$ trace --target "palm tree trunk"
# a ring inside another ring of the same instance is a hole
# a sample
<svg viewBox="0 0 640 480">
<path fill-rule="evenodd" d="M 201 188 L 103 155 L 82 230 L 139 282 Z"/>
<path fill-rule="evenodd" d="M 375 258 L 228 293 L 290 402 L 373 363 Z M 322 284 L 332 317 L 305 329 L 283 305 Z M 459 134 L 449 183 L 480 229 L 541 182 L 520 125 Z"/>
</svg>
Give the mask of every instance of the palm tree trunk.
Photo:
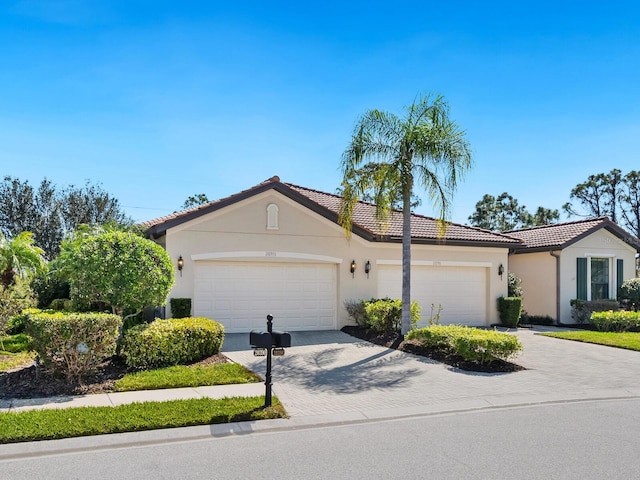
<svg viewBox="0 0 640 480">
<path fill-rule="evenodd" d="M 411 318 L 410 309 L 411 299 L 410 290 L 411 280 L 410 276 L 411 272 L 411 183 L 409 180 L 403 191 L 403 220 L 402 243 L 402 303 L 401 332 L 402 336 L 406 335 L 409 331 L 411 327 Z"/>
</svg>

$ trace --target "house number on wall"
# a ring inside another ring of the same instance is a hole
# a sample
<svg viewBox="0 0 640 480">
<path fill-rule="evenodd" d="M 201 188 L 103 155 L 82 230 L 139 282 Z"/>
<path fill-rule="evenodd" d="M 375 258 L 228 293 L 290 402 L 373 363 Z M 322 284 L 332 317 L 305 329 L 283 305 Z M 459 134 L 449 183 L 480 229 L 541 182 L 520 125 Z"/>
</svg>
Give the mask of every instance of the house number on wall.
<svg viewBox="0 0 640 480">
<path fill-rule="evenodd" d="M 266 251 L 265 254 L 266 257 L 276 257 L 277 255 L 278 254 L 274 251 Z"/>
</svg>

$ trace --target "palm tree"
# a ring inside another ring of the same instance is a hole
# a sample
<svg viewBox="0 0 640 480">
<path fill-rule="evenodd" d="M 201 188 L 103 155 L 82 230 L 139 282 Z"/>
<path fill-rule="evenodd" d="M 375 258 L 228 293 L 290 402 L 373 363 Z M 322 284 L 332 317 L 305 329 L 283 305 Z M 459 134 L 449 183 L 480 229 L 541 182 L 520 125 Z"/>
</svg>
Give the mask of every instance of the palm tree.
<svg viewBox="0 0 640 480">
<path fill-rule="evenodd" d="M 402 336 L 410 330 L 411 206 L 414 185 L 421 187 L 428 193 L 439 213 L 440 234 L 444 236 L 446 229 L 446 219 L 450 206 L 450 198 L 456 188 L 458 180 L 471 167 L 471 152 L 463 130 L 449 118 L 449 108 L 443 96 L 422 96 L 406 107 L 404 117 L 377 110 L 371 110 L 362 115 L 355 126 L 352 138 L 342 157 L 342 200 L 340 212 L 340 222 L 349 238 L 351 233 L 354 205 L 363 197 L 369 195 L 376 205 L 376 214 L 383 228 L 394 204 L 401 198 L 403 219 L 402 242 Z"/>
<path fill-rule="evenodd" d="M 24 278 L 31 273 L 37 271 L 44 266 L 45 262 L 43 255 L 44 251 L 40 248 L 34 245 L 33 234 L 30 232 L 23 232 L 9 240 L 0 231 L 0 284 L 5 291 L 15 283 L 16 277 Z"/>
</svg>

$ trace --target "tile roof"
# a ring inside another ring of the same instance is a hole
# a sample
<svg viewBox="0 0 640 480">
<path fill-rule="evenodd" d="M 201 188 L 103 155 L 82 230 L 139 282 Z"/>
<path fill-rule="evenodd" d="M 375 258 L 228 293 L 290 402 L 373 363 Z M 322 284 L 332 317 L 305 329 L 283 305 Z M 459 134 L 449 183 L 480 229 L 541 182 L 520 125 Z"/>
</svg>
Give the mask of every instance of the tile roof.
<svg viewBox="0 0 640 480">
<path fill-rule="evenodd" d="M 411 232 L 413 240 L 428 240 L 437 241 L 441 243 L 462 242 L 492 243 L 518 245 L 518 240 L 503 234 L 464 225 L 448 222 L 446 232 L 443 239 L 439 239 L 438 235 L 439 231 L 438 222 L 433 218 L 412 213 Z M 386 229 L 382 227 L 376 217 L 376 205 L 359 201 L 354 208 L 353 219 L 354 226 L 361 228 L 372 236 L 382 239 L 402 239 L 402 213 L 394 210 L 387 222 Z M 337 215 L 340 209 L 341 199 L 340 195 L 330 194 L 287 183 L 290 188 Z"/>
<path fill-rule="evenodd" d="M 337 222 L 341 201 L 341 196 L 282 182 L 275 176 L 251 188 L 225 198 L 148 221 L 141 224 L 154 236 L 161 236 L 170 228 L 270 189 L 274 189 L 308 207 L 332 221 Z M 466 245 L 486 245 L 518 248 L 521 242 L 511 236 L 473 227 L 448 222 L 446 232 L 443 238 L 438 237 L 438 222 L 433 218 L 412 213 L 412 237 L 415 242 Z M 402 214 L 398 211 L 393 211 L 387 223 L 386 228 L 382 228 L 376 217 L 376 206 L 370 203 L 358 202 L 354 209 L 353 222 L 353 232 L 372 241 L 400 241 L 402 234 Z"/>
<path fill-rule="evenodd" d="M 510 231 L 504 233 L 510 236 L 522 240 L 524 248 L 519 251 L 523 253 L 528 251 L 537 250 L 543 251 L 548 250 L 561 249 L 565 248 L 596 231 L 602 228 L 605 228 L 612 233 L 638 250 L 640 247 L 640 241 L 625 231 L 615 223 L 610 220 L 606 217 L 597 217 L 588 219 Z"/>
</svg>

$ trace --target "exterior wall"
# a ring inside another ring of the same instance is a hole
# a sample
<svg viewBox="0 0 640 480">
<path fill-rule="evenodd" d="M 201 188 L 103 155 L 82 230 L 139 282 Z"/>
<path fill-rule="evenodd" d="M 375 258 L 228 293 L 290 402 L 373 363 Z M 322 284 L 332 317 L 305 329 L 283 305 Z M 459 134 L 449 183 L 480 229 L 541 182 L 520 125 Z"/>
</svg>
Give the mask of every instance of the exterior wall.
<svg viewBox="0 0 640 480">
<path fill-rule="evenodd" d="M 577 297 L 576 276 L 576 257 L 607 257 L 612 259 L 612 264 L 610 270 L 610 277 L 612 281 L 610 285 L 611 298 L 616 298 L 616 259 L 623 259 L 623 276 L 624 280 L 635 277 L 635 250 L 616 236 L 602 228 L 598 231 L 563 250 L 561 258 L 561 296 L 560 300 L 561 322 L 566 323 L 572 323 L 570 301 Z"/>
<path fill-rule="evenodd" d="M 275 191 L 268 191 L 169 230 L 164 238 L 167 250 L 175 265 L 179 256 L 184 258 L 182 276 L 176 272 L 176 282 L 169 296 L 194 298 L 194 278 L 195 262 L 202 261 L 292 262 L 313 263 L 318 262 L 335 264 L 337 271 L 337 328 L 352 323 L 343 307 L 345 300 L 376 297 L 378 281 L 378 263 L 401 262 L 401 244 L 385 244 L 368 242 L 354 234 L 349 241 L 339 226 Z M 412 260 L 421 264 L 437 262 L 486 263 L 489 302 L 488 323 L 498 322 L 496 298 L 507 293 L 507 276 L 498 277 L 499 264 L 507 265 L 508 248 L 458 247 L 442 245 L 413 245 Z M 267 206 L 277 204 L 278 229 L 268 228 Z M 358 264 L 353 278 L 349 270 L 352 259 Z M 368 260 L 371 265 L 370 275 L 365 275 L 364 266 Z"/>
<path fill-rule="evenodd" d="M 616 259 L 623 259 L 623 279 L 635 278 L 635 249 L 605 229 L 601 229 L 568 247 L 555 253 L 560 254 L 560 284 L 559 305 L 560 315 L 557 319 L 556 292 L 556 260 L 549 252 L 521 253 L 510 256 L 509 261 L 509 270 L 521 278 L 524 296 L 523 301 L 523 307 L 531 315 L 548 315 L 562 323 L 572 323 L 570 300 L 577 298 L 576 259 L 580 257 L 602 257 L 611 259 L 610 270 L 610 287 L 611 297 L 616 298 Z"/>
<path fill-rule="evenodd" d="M 518 276 L 522 281 L 521 286 L 523 290 L 523 309 L 531 315 L 549 316 L 555 320 L 557 316 L 556 294 L 556 259 L 547 251 L 527 254 L 517 254 L 509 256 L 509 271 Z"/>
</svg>

